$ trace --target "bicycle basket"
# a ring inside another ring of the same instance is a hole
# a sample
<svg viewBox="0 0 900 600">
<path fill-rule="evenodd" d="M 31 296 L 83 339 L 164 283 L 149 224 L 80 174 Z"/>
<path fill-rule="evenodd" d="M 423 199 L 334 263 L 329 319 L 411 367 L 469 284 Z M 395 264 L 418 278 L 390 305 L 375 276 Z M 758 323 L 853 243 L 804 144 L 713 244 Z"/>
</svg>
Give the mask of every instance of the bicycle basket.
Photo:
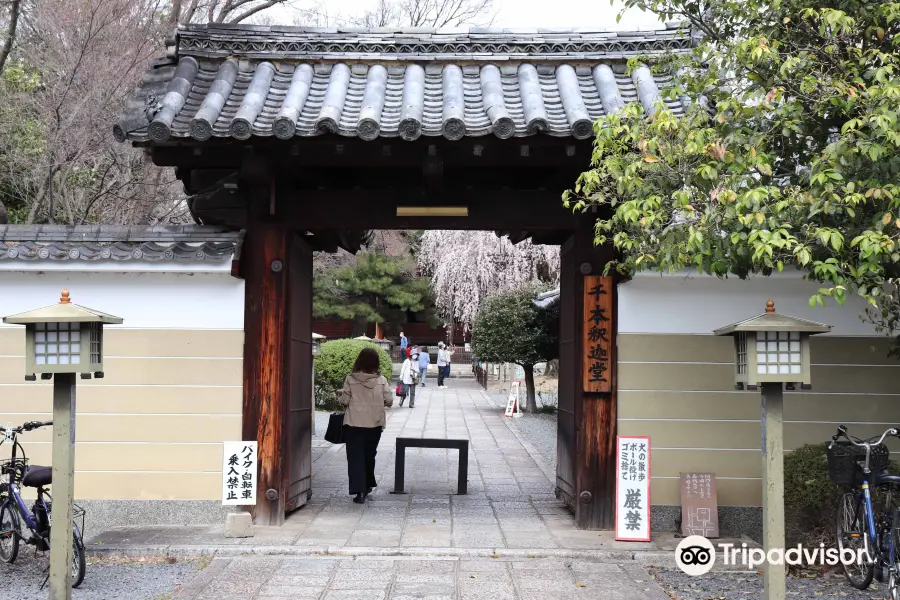
<svg viewBox="0 0 900 600">
<path fill-rule="evenodd" d="M 826 448 L 829 476 L 835 484 L 855 486 L 860 484 L 862 480 L 862 469 L 859 463 L 865 464 L 866 452 L 865 448 L 861 448 L 844 441 L 839 441 Z M 877 473 L 888 468 L 890 453 L 886 445 L 880 444 L 871 448 L 869 467 L 873 473 Z"/>
</svg>

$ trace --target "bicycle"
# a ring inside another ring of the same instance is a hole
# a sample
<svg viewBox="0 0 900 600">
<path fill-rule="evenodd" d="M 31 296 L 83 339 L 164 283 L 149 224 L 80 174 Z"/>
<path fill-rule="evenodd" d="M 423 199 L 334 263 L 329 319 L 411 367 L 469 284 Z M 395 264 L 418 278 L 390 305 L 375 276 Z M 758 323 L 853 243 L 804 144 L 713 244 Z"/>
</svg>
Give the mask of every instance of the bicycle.
<svg viewBox="0 0 900 600">
<path fill-rule="evenodd" d="M 893 496 L 894 488 L 900 486 L 900 475 L 888 474 L 889 450 L 883 442 L 888 435 L 900 438 L 900 431 L 891 427 L 881 435 L 864 440 L 848 435 L 846 426 L 840 425 L 826 450 L 830 479 L 839 486 L 849 486 L 852 490 L 843 494 L 838 508 L 836 520 L 837 545 L 843 559 L 845 550 L 852 550 L 855 556 L 866 556 L 866 561 L 858 561 L 852 565 L 842 560 L 845 574 L 851 586 L 860 590 L 866 590 L 874 578 L 883 583 L 885 570 L 888 574 L 888 584 L 891 600 L 900 600 L 900 530 L 900 510 L 894 506 Z M 874 510 L 871 487 L 883 490 L 885 498 L 880 511 Z M 854 565 L 859 572 L 853 572 Z M 841 437 L 846 442 L 838 442 Z"/>
<path fill-rule="evenodd" d="M 52 425 L 52 421 L 44 422 L 31 421 L 16 428 L 0 427 L 0 445 L 9 440 L 12 445 L 12 458 L 0 461 L 0 476 L 7 475 L 8 481 L 0 482 L 0 561 L 10 564 L 14 563 L 18 557 L 20 542 L 35 546 L 36 550 L 44 552 L 50 549 L 50 537 L 52 514 L 52 498 L 45 488 L 52 483 L 52 468 L 40 466 L 28 466 L 28 460 L 18 438 L 21 433 Z M 85 578 L 86 564 L 83 537 L 84 511 L 75 505 L 73 515 L 75 519 L 81 519 L 82 527 L 73 522 L 72 588 L 78 588 Z M 30 511 L 20 493 L 20 486 L 36 488 L 37 497 Z M 21 457 L 17 456 L 17 450 L 21 452 Z"/>
</svg>

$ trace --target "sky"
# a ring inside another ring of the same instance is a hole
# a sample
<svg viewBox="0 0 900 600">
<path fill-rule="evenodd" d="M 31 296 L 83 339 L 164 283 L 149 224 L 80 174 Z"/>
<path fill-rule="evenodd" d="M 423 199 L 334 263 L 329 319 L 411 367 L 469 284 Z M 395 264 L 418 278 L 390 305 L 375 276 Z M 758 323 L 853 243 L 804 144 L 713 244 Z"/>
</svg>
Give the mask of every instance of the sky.
<svg viewBox="0 0 900 600">
<path fill-rule="evenodd" d="M 611 6 L 609 0 L 494 0 L 493 11 L 497 14 L 492 26 L 510 28 L 587 28 L 599 30 L 620 30 L 657 29 L 663 26 L 654 15 L 633 9 L 624 15 L 620 23 L 615 23 L 622 6 L 618 0 Z M 325 0 L 326 11 L 330 15 L 348 16 L 362 13 L 375 7 L 377 0 Z M 296 13 L 287 7 L 268 13 L 273 22 L 284 24 L 299 24 L 294 22 Z M 313 5 L 299 0 L 297 6 L 303 7 Z"/>
</svg>

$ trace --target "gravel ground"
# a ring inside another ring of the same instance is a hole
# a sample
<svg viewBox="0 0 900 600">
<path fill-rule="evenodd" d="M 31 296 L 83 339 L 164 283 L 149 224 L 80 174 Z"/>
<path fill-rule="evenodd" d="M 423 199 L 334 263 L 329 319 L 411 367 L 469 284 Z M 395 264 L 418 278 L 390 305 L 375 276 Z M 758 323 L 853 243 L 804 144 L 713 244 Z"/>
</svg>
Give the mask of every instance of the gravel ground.
<svg viewBox="0 0 900 600">
<path fill-rule="evenodd" d="M 679 571 L 661 570 L 650 570 L 666 593 L 674 600 L 751 600 L 764 598 L 763 576 L 755 573 L 712 572 L 698 577 L 691 577 Z M 821 598 L 841 598 L 845 600 L 880 600 L 888 596 L 887 585 L 874 582 L 868 590 L 860 591 L 851 587 L 843 576 L 835 574 L 805 578 L 787 577 L 787 597 L 802 600 Z"/>
<path fill-rule="evenodd" d="M 518 418 L 510 419 L 512 424 L 524 438 L 534 446 L 538 452 L 549 464 L 555 473 L 557 458 L 557 414 L 546 414 L 538 413 L 533 415 L 527 413 Z M 492 400 L 495 405 L 505 408 L 507 400 L 505 394 L 494 394 Z"/>
<path fill-rule="evenodd" d="M 185 562 L 180 559 L 173 565 L 158 559 L 151 561 L 100 560 L 89 558 L 85 579 L 81 586 L 72 593 L 73 600 L 168 600 L 175 589 L 191 580 L 206 565 L 199 561 Z M 49 568 L 49 554 L 39 554 L 35 557 L 34 548 L 21 548 L 18 560 L 12 565 L 0 563 L 0 596 L 5 600 L 34 600 L 46 598 L 49 592 L 47 587 L 40 589 Z"/>
</svg>

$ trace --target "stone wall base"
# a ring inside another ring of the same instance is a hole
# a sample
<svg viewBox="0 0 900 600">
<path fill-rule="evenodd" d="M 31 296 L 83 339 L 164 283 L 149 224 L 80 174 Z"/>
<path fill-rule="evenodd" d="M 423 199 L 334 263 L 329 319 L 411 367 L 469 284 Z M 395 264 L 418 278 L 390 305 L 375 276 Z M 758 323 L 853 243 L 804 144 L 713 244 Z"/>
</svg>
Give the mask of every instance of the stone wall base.
<svg viewBox="0 0 900 600">
<path fill-rule="evenodd" d="M 223 507 L 221 501 L 209 500 L 76 500 L 76 504 L 85 509 L 85 537 L 89 539 L 98 534 L 116 527 L 137 526 L 168 525 L 175 526 L 224 524 L 228 513 L 240 511 L 241 507 Z"/>
<path fill-rule="evenodd" d="M 761 507 L 745 506 L 720 506 L 718 509 L 720 537 L 730 537 L 739 538 L 743 536 L 747 536 L 761 543 L 763 523 Z M 680 527 L 681 511 L 681 506 L 675 505 L 653 505 L 651 509 L 651 532 L 680 532 Z"/>
<path fill-rule="evenodd" d="M 210 525 L 224 524 L 228 513 L 241 512 L 240 507 L 223 507 L 220 501 L 138 500 L 76 500 L 77 504 L 85 510 L 85 534 L 88 539 L 111 528 L 131 526 L 163 526 Z M 762 540 L 762 507 L 742 506 L 723 506 L 719 508 L 720 537 L 738 537 L 747 536 L 757 541 Z M 673 505 L 654 505 L 651 509 L 651 531 L 656 532 L 678 532 L 676 524 L 680 519 L 682 507 Z"/>
</svg>

